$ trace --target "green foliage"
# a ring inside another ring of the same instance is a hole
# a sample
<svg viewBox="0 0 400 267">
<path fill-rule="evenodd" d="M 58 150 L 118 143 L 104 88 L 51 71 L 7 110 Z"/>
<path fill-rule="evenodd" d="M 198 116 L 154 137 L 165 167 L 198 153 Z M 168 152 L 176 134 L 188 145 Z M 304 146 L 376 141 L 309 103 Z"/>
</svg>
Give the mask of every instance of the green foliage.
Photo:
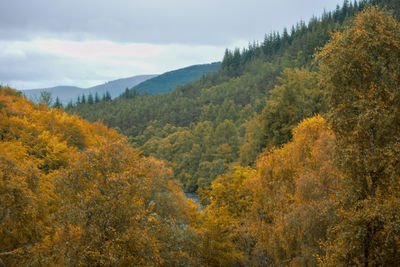
<svg viewBox="0 0 400 267">
<path fill-rule="evenodd" d="M 267 147 L 278 146 L 283 144 L 290 140 L 292 129 L 302 120 L 315 114 L 322 114 L 327 110 L 324 90 L 319 82 L 318 73 L 304 70 L 294 69 L 285 69 L 282 73 L 278 80 L 280 84 L 276 86 L 270 93 L 270 96 L 261 115 L 262 132 L 265 134 L 264 139 L 267 144 Z"/>
<path fill-rule="evenodd" d="M 290 32 L 285 28 L 282 34 L 276 32 L 266 35 L 263 42 L 250 44 L 248 48 L 242 50 L 236 49 L 233 51 L 226 50 L 222 63 L 221 70 L 224 74 L 231 77 L 235 77 L 239 76 L 247 71 L 247 66 L 255 59 L 261 58 L 265 61 L 269 62 L 284 61 L 291 62 L 292 67 L 297 67 L 308 66 L 312 61 L 312 56 L 315 49 L 325 44 L 330 39 L 330 32 L 338 29 L 367 5 L 367 1 L 362 1 L 358 4 L 350 4 L 345 0 L 341 9 L 338 5 L 336 10 L 332 12 L 324 12 L 320 18 L 314 17 L 310 20 L 308 24 L 302 21 L 293 26 Z M 386 1 L 389 2 L 396 2 L 394 1 Z"/>
<path fill-rule="evenodd" d="M 57 108 L 61 108 L 62 106 L 62 104 L 58 97 L 56 97 L 56 99 L 53 105 L 53 107 Z"/>
</svg>

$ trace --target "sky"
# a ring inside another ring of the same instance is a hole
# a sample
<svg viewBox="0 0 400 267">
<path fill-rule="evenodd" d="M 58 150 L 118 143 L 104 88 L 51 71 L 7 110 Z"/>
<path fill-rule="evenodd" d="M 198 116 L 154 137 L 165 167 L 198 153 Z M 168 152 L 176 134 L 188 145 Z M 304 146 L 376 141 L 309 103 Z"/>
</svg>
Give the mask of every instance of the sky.
<svg viewBox="0 0 400 267">
<path fill-rule="evenodd" d="M 72 85 L 85 88 L 116 79 L 145 74 L 157 74 L 192 65 L 221 61 L 226 48 L 232 49 L 247 47 L 249 42 L 262 41 L 265 35 L 274 31 L 282 31 L 284 27 L 290 28 L 301 20 L 307 22 L 313 15 L 320 16 L 324 10 L 329 11 L 342 4 L 343 0 L 179 0 L 8 0 L 0 0 L 0 21 L 0 84 L 19 89 L 45 88 L 60 85 Z"/>
</svg>

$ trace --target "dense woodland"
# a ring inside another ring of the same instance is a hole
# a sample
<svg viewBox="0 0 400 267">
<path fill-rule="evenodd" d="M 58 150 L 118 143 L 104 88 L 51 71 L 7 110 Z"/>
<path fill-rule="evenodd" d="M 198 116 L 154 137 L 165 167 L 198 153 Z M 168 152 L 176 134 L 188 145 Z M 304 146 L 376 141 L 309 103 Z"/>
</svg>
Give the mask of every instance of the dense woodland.
<svg viewBox="0 0 400 267">
<path fill-rule="evenodd" d="M 358 12 L 368 5 L 367 1 L 350 3 L 346 1 L 343 6 L 332 12 L 326 12 L 320 17 L 314 17 L 308 24 L 301 22 L 282 33 L 266 34 L 264 42 L 251 44 L 244 50 L 226 51 L 220 71 L 213 75 L 206 75 L 196 82 L 184 85 L 165 95 L 139 96 L 134 88 L 124 97 L 111 101 L 104 101 L 94 104 L 82 104 L 68 108 L 67 112 L 81 116 L 91 121 L 101 121 L 108 126 L 115 128 L 128 137 L 133 146 L 143 151 L 143 155 L 156 157 L 165 161 L 174 170 L 174 175 L 183 185 L 185 191 L 195 191 L 200 187 L 208 186 L 217 176 L 226 172 L 232 165 L 253 166 L 258 154 L 290 141 L 292 129 L 303 119 L 316 114 L 324 114 L 327 110 L 325 87 L 319 82 L 318 64 L 312 64 L 314 51 L 325 44 L 330 39 L 330 32 L 341 29 L 350 23 Z M 397 1 L 378 1 L 399 11 Z"/>
<path fill-rule="evenodd" d="M 182 86 L 165 95 L 138 95 L 90 104 L 80 104 L 68 108 L 69 115 L 60 108 L 52 108 L 27 101 L 10 88 L 0 88 L 0 263 L 9 266 L 34 266 L 49 265 L 74 266 L 397 266 L 400 260 L 400 25 L 397 19 L 400 9 L 398 1 L 374 1 L 350 3 L 346 1 L 343 6 L 310 21 L 307 25 L 301 22 L 289 31 L 267 35 L 264 42 L 251 44 L 246 50 L 226 51 L 219 73 L 202 77 L 199 81 Z M 185 191 L 199 191 L 202 208 L 184 197 L 180 185 Z M 77 114 L 91 121 L 101 120 L 108 128 L 101 123 L 79 119 Z"/>
</svg>

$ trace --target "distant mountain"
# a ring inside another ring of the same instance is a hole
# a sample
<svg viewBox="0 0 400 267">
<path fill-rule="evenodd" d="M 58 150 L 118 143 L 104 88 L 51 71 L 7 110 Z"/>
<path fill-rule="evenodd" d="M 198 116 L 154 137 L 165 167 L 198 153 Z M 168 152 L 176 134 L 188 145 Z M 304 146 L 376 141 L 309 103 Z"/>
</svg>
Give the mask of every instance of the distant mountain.
<svg viewBox="0 0 400 267">
<path fill-rule="evenodd" d="M 38 102 L 41 92 L 45 91 L 51 93 L 52 98 L 54 98 L 58 97 L 60 101 L 64 104 L 66 104 L 71 100 L 75 100 L 78 96 L 84 94 L 82 93 L 86 93 L 86 89 L 73 86 L 56 86 L 56 87 L 40 89 L 21 90 L 23 94 L 25 94 L 27 98 L 35 102 Z"/>
<path fill-rule="evenodd" d="M 83 88 L 72 86 L 58 86 L 49 88 L 22 90 L 22 91 L 28 98 L 34 101 L 38 100 L 42 91 L 46 91 L 51 93 L 52 99 L 58 97 L 61 102 L 65 105 L 71 101 L 75 102 L 78 96 L 87 95 L 90 93 L 94 96 L 97 93 L 100 97 L 108 91 L 113 99 L 114 98 L 122 94 L 126 88 L 135 88 L 138 93 L 158 94 L 170 92 L 173 89 L 184 84 L 198 80 L 202 76 L 208 73 L 214 73 L 219 70 L 221 66 L 221 62 L 217 62 L 215 63 L 189 66 L 189 67 L 167 72 L 160 75 L 143 75 L 115 80 L 99 85 L 88 88 Z"/>
<path fill-rule="evenodd" d="M 218 71 L 221 66 L 221 62 L 216 62 L 214 63 L 198 65 L 195 65 L 172 71 L 167 72 L 151 79 L 149 79 L 139 84 L 134 87 L 138 93 L 142 93 L 146 92 L 150 95 L 155 94 L 167 93 L 171 91 L 178 86 L 184 85 L 184 84 L 198 80 L 202 76 L 208 73 L 213 73 Z"/>
<path fill-rule="evenodd" d="M 141 75 L 139 76 L 135 76 L 111 81 L 103 84 L 88 88 L 87 90 L 93 94 L 96 92 L 100 95 L 102 95 L 108 91 L 111 95 L 112 99 L 118 96 L 127 88 L 131 88 L 143 82 L 158 76 L 159 75 Z"/>
<path fill-rule="evenodd" d="M 113 99 L 118 96 L 125 91 L 126 88 L 131 88 L 149 79 L 156 77 L 158 75 L 141 75 L 139 76 L 134 76 L 132 77 L 119 79 L 107 82 L 106 83 L 88 88 L 83 88 L 72 86 L 58 86 L 49 88 L 39 89 L 21 90 L 26 95 L 28 99 L 35 101 L 40 97 L 40 92 L 45 91 L 50 92 L 53 98 L 58 97 L 63 104 L 67 104 L 70 100 L 75 101 L 77 97 L 83 94 L 87 96 L 90 92 L 94 95 L 97 93 L 100 97 L 108 91 Z"/>
</svg>

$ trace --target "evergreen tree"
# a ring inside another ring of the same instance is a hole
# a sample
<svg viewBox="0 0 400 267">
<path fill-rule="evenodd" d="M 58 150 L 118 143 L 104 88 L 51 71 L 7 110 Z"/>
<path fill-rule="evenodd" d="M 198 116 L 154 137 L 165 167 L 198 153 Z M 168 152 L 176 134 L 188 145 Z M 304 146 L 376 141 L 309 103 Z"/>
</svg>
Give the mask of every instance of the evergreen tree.
<svg viewBox="0 0 400 267">
<path fill-rule="evenodd" d="M 131 94 L 131 98 L 137 98 L 135 97 L 139 96 L 139 94 L 136 89 L 137 88 L 132 88 L 130 94 Z"/>
<path fill-rule="evenodd" d="M 53 107 L 58 108 L 62 107 L 62 104 L 59 99 L 57 95 L 54 105 L 53 103 Z"/>
<path fill-rule="evenodd" d="M 94 101 L 95 103 L 99 103 L 100 101 L 100 99 L 97 92 L 96 91 Z"/>
<path fill-rule="evenodd" d="M 122 97 L 126 98 L 127 99 L 131 98 L 130 97 L 130 91 L 127 87 L 124 92 L 123 94 L 122 92 Z"/>
<path fill-rule="evenodd" d="M 73 108 L 74 105 L 73 104 L 72 100 L 70 100 L 67 105 L 67 110 Z"/>
<path fill-rule="evenodd" d="M 90 105 L 94 103 L 94 101 L 92 93 L 89 93 L 88 98 L 88 104 L 90 104 Z"/>
<path fill-rule="evenodd" d="M 110 93 L 107 91 L 106 90 L 105 97 L 105 101 L 111 101 L 112 98 L 111 97 Z"/>
</svg>

